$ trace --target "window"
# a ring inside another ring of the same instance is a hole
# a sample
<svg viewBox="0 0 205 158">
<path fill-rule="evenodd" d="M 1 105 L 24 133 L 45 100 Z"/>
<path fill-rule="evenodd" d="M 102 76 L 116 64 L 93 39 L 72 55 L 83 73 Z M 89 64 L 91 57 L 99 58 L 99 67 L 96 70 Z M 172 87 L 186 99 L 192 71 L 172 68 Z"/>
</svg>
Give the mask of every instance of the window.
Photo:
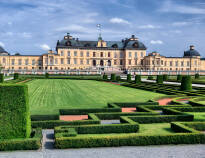
<svg viewBox="0 0 205 158">
<path fill-rule="evenodd" d="M 175 66 L 178 66 L 178 61 L 176 61 L 175 64 Z"/>
<path fill-rule="evenodd" d="M 83 57 L 83 52 L 80 52 L 80 56 Z"/>
<path fill-rule="evenodd" d="M 172 66 L 172 61 L 170 61 L 170 66 Z"/>
<path fill-rule="evenodd" d="M 70 51 L 69 52 L 68 50 L 67 55 L 70 56 Z"/>
<path fill-rule="evenodd" d="M 12 65 L 15 65 L 15 59 L 12 59 Z"/>
<path fill-rule="evenodd" d="M 163 65 L 163 60 L 161 60 L 161 65 Z"/>
<path fill-rule="evenodd" d="M 197 61 L 193 62 L 195 63 L 195 66 L 197 66 Z"/>
<path fill-rule="evenodd" d="M 58 64 L 58 59 L 55 59 L 55 64 Z"/>
<path fill-rule="evenodd" d="M 131 60 L 129 60 L 129 65 L 131 65 Z"/>
<path fill-rule="evenodd" d="M 89 52 L 86 53 L 87 57 L 89 57 Z"/>
<path fill-rule="evenodd" d="M 96 57 L 96 53 L 94 51 L 93 53 L 93 57 Z"/>
<path fill-rule="evenodd" d="M 141 53 L 141 57 L 144 57 L 144 53 L 142 51 Z"/>
<path fill-rule="evenodd" d="M 61 52 L 61 56 L 64 56 L 64 52 L 62 50 Z"/>
<path fill-rule="evenodd" d="M 25 65 L 28 65 L 28 59 L 25 60 Z"/>
<path fill-rule="evenodd" d="M 130 51 L 129 53 L 129 58 L 133 57 L 132 56 L 132 53 Z"/>
<path fill-rule="evenodd" d="M 120 52 L 120 58 L 123 58 L 124 57 L 123 52 Z"/>
<path fill-rule="evenodd" d="M 120 65 L 123 65 L 123 60 L 120 60 Z"/>
<path fill-rule="evenodd" d="M 7 59 L 3 58 L 3 63 L 6 64 L 6 60 Z"/>
<path fill-rule="evenodd" d="M 165 61 L 165 66 L 167 66 L 167 61 Z"/>
<path fill-rule="evenodd" d="M 48 59 L 45 59 L 45 63 L 48 64 Z"/>
<path fill-rule="evenodd" d="M 87 63 L 88 66 L 89 64 L 89 60 L 88 58 L 86 63 Z"/>
<path fill-rule="evenodd" d="M 103 57 L 103 52 L 102 53 L 101 51 L 100 56 Z"/>
<path fill-rule="evenodd" d="M 108 57 L 110 57 L 111 56 L 109 51 L 108 53 Z"/>
<path fill-rule="evenodd" d="M 187 66 L 190 66 L 190 62 L 188 60 L 187 62 Z"/>
<path fill-rule="evenodd" d="M 152 62 L 152 65 L 154 65 L 154 59 Z"/>
<path fill-rule="evenodd" d="M 181 61 L 181 66 L 184 66 L 184 61 Z"/>
<path fill-rule="evenodd" d="M 114 65 L 117 65 L 117 60 L 114 60 Z"/>
<path fill-rule="evenodd" d="M 80 60 L 80 64 L 83 65 L 83 60 Z"/>
<path fill-rule="evenodd" d="M 77 59 L 74 59 L 74 64 L 77 64 Z"/>
<path fill-rule="evenodd" d="M 137 56 L 137 52 L 135 52 L 135 58 L 137 58 L 138 54 Z"/>
<path fill-rule="evenodd" d="M 61 64 L 64 64 L 64 59 L 61 59 Z"/>
<path fill-rule="evenodd" d="M 137 60 L 135 60 L 135 65 L 137 65 Z"/>
<path fill-rule="evenodd" d="M 115 51 L 114 58 L 117 58 L 117 53 Z"/>
<path fill-rule="evenodd" d="M 67 64 L 70 64 L 70 59 L 67 59 Z"/>
<path fill-rule="evenodd" d="M 22 60 L 20 59 L 18 59 L 18 65 L 21 65 L 22 64 Z"/>
<path fill-rule="evenodd" d="M 38 65 L 42 65 L 42 61 L 40 60 L 38 60 Z"/>
<path fill-rule="evenodd" d="M 77 56 L 77 51 L 74 51 L 74 56 Z"/>
<path fill-rule="evenodd" d="M 35 60 L 32 60 L 32 65 L 35 65 Z"/>
</svg>

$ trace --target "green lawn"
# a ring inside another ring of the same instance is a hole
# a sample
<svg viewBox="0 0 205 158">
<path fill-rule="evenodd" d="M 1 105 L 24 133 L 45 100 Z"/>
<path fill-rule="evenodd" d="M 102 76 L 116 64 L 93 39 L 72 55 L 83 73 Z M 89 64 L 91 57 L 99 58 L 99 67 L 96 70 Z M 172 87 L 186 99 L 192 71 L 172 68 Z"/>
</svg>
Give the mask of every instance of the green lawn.
<svg viewBox="0 0 205 158">
<path fill-rule="evenodd" d="M 142 102 L 147 101 L 152 98 L 160 96 L 164 96 L 164 94 L 155 93 L 121 86 L 103 82 L 88 80 L 76 80 L 54 79 L 38 79 L 27 83 L 29 90 L 29 101 L 31 114 L 53 114 L 57 113 L 59 108 L 99 108 L 107 106 L 107 102 Z"/>
</svg>

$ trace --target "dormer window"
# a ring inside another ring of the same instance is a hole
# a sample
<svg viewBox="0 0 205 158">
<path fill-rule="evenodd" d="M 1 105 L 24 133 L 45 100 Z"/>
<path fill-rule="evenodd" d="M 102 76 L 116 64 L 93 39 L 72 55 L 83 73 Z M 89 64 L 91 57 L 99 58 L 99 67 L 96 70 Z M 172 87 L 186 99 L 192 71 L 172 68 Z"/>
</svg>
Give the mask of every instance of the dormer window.
<svg viewBox="0 0 205 158">
<path fill-rule="evenodd" d="M 135 48 L 138 48 L 138 43 L 136 42 L 134 43 L 133 44 L 132 46 Z"/>
<path fill-rule="evenodd" d="M 71 46 L 71 41 L 67 41 L 66 44 L 66 46 Z"/>
<path fill-rule="evenodd" d="M 91 44 L 87 43 L 83 46 L 88 47 L 90 47 L 90 45 Z"/>
<path fill-rule="evenodd" d="M 113 48 L 118 48 L 118 45 L 117 44 L 113 44 L 112 47 Z"/>
</svg>

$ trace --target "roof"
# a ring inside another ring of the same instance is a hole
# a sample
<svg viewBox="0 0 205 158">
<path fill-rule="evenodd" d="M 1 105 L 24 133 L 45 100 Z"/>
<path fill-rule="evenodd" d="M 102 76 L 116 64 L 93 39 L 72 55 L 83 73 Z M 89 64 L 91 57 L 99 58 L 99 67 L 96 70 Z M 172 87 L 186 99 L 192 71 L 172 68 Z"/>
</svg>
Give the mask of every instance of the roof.
<svg viewBox="0 0 205 158">
<path fill-rule="evenodd" d="M 102 48 L 97 47 L 97 45 L 98 41 L 82 41 L 74 38 L 68 38 L 71 37 L 72 36 L 66 36 L 68 37 L 66 40 L 65 38 L 62 40 L 57 42 L 57 44 L 56 48 L 60 48 L 64 47 L 69 48 L 87 48 L 91 49 L 93 48 L 106 49 L 104 48 L 113 49 L 133 49 L 146 50 L 146 48 L 144 44 L 136 39 L 132 39 L 132 38 L 119 41 L 105 41 L 107 45 L 107 47 L 102 47 Z"/>
<path fill-rule="evenodd" d="M 200 56 L 199 52 L 194 49 L 190 49 L 190 50 L 184 52 L 184 57 L 196 56 Z"/>
<path fill-rule="evenodd" d="M 8 52 L 4 50 L 4 48 L 0 46 L 0 55 L 8 55 Z"/>
</svg>

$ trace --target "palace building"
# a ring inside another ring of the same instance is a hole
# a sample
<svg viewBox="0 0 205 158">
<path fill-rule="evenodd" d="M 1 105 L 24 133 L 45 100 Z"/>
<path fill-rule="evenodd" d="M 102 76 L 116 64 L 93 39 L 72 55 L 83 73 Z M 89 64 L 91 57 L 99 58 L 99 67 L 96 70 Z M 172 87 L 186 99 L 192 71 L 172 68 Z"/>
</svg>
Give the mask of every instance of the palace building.
<svg viewBox="0 0 205 158">
<path fill-rule="evenodd" d="M 123 39 L 120 41 L 104 41 L 100 35 L 97 41 L 82 41 L 77 38 L 73 38 L 68 32 L 61 41 L 57 40 L 56 51 L 49 50 L 47 53 L 40 55 L 22 55 L 18 54 L 14 55 L 11 55 L 7 52 L 0 46 L 0 64 L 4 71 L 17 71 L 21 72 L 32 71 L 38 72 L 45 71 L 52 71 L 59 72 L 57 71 L 80 70 L 94 70 L 98 69 L 108 71 L 132 70 L 141 71 L 205 71 L 205 59 L 201 58 L 200 54 L 195 49 L 193 45 L 191 45 L 189 50 L 185 51 L 183 57 L 167 57 L 163 56 L 156 52 L 149 53 L 147 56 L 146 47 L 138 38 L 133 35 L 129 38 Z"/>
</svg>

